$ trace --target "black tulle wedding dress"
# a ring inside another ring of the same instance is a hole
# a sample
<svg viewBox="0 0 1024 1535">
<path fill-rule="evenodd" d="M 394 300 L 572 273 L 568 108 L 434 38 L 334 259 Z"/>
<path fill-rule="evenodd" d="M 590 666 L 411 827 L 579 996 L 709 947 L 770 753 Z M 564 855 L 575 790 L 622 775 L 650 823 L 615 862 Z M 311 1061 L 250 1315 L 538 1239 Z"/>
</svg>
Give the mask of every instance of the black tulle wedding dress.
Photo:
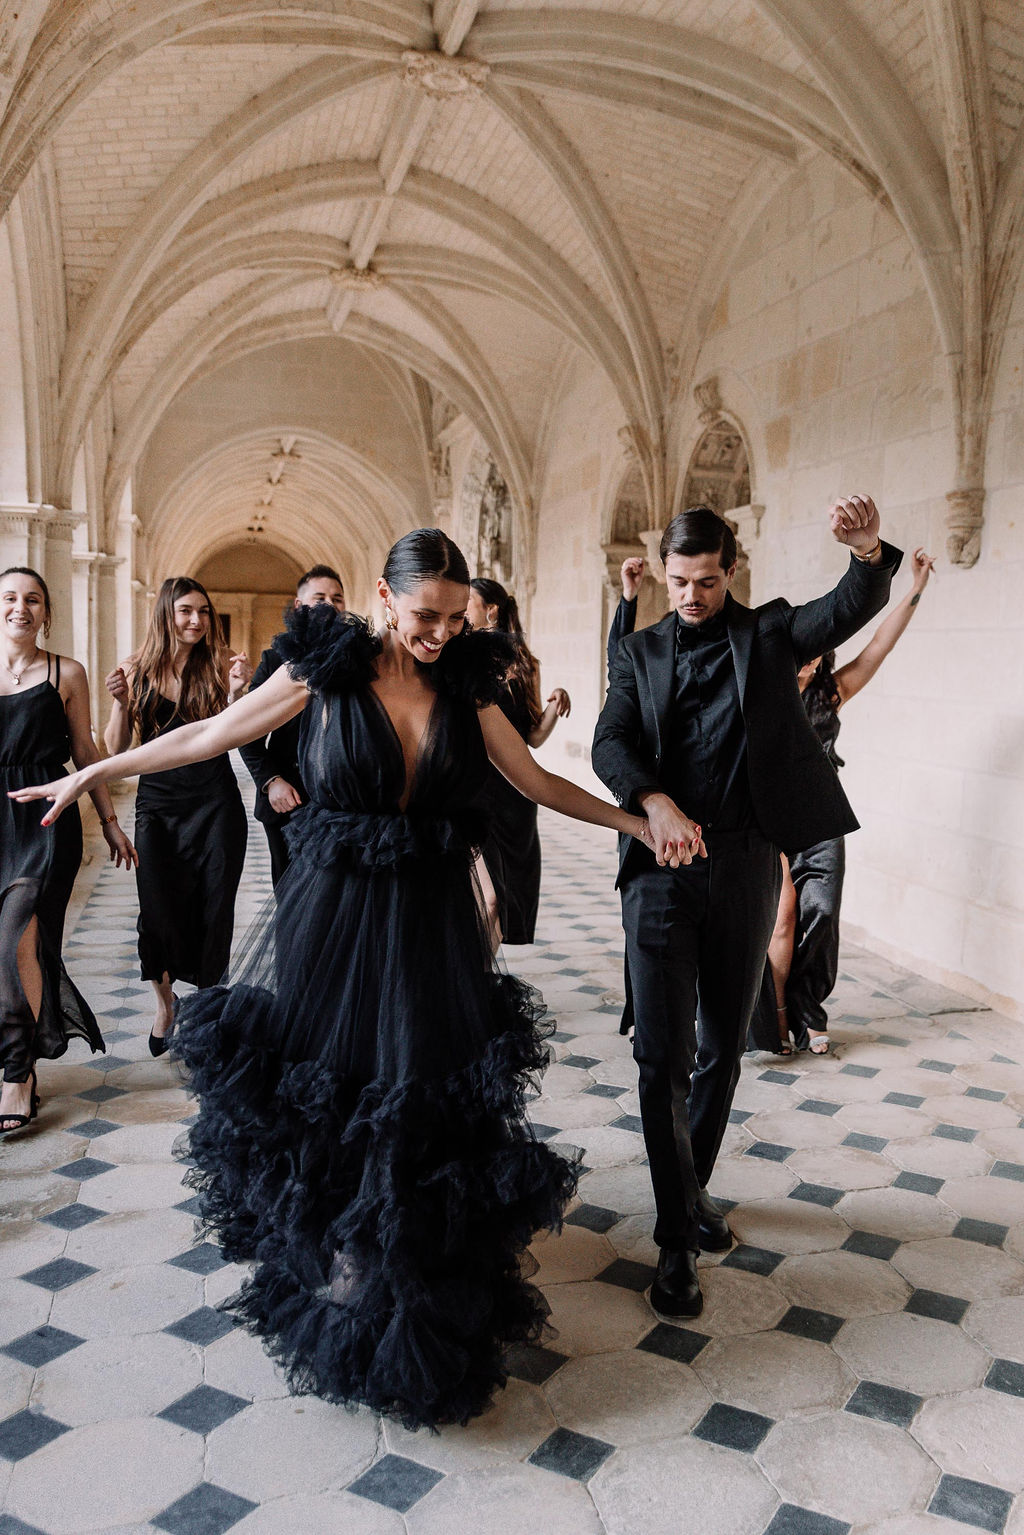
<svg viewBox="0 0 1024 1535">
<path fill-rule="evenodd" d="M 176 1048 L 200 1103 L 188 1147 L 206 1221 L 231 1260 L 255 1260 L 252 1276 L 228 1305 L 285 1367 L 293 1390 L 373 1407 L 413 1427 L 465 1421 L 485 1408 L 503 1376 L 504 1348 L 540 1335 L 546 1307 L 523 1273 L 524 1250 L 536 1229 L 557 1226 L 575 1183 L 575 1166 L 535 1138 L 524 1114 L 524 1090 L 545 1061 L 539 994 L 493 966 L 471 879 L 473 850 L 482 833 L 466 811 L 488 768 L 475 706 L 498 695 L 506 659 L 488 635 L 467 635 L 451 641 L 429 673 L 437 694 L 404 809 L 405 768 L 399 739 L 370 682 L 380 643 L 365 624 L 321 608 L 297 610 L 281 650 L 312 693 L 302 723 L 300 762 L 311 803 L 288 828 L 292 859 L 272 912 L 251 936 L 232 986 L 199 991 L 180 1008 Z"/>
</svg>

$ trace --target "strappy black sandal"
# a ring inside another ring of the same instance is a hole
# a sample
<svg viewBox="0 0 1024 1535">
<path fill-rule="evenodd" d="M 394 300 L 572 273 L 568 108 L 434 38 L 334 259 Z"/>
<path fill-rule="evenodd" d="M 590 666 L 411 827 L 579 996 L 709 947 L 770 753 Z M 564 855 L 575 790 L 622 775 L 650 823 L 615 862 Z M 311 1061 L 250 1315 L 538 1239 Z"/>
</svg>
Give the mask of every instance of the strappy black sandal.
<svg viewBox="0 0 1024 1535">
<path fill-rule="evenodd" d="M 41 1104 L 41 1099 L 36 1091 L 37 1083 L 37 1076 L 34 1067 L 29 1078 L 32 1084 L 32 1088 L 30 1100 L 30 1110 L 27 1114 L 10 1111 L 0 1111 L 0 1135 L 10 1134 L 23 1129 L 37 1118 L 38 1110 Z M 14 1121 L 14 1123 L 3 1123 L 6 1121 Z"/>
</svg>

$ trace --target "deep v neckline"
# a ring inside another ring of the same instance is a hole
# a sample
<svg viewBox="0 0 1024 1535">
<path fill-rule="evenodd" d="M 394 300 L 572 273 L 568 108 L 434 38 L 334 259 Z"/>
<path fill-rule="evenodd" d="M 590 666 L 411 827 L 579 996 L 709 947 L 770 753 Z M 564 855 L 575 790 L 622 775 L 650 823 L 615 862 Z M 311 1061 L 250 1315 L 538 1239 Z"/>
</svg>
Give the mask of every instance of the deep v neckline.
<svg viewBox="0 0 1024 1535">
<path fill-rule="evenodd" d="M 424 755 L 435 734 L 435 723 L 441 694 L 435 690 L 434 698 L 430 708 L 425 728 L 417 744 L 411 772 L 407 772 L 405 755 L 402 739 L 387 707 L 371 685 L 368 689 L 392 736 L 402 765 L 402 790 L 397 800 L 399 814 L 406 814 L 417 788 Z"/>
</svg>

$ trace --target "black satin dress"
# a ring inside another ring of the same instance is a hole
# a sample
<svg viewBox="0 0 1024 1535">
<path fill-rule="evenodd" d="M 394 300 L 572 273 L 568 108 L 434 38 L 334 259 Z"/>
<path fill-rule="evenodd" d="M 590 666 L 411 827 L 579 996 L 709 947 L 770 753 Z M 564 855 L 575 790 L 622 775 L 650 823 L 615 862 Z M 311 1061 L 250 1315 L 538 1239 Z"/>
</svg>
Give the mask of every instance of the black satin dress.
<svg viewBox="0 0 1024 1535">
<path fill-rule="evenodd" d="M 536 804 L 523 796 L 494 766 L 488 763 L 485 783 L 479 799 L 487 820 L 487 833 L 479 850 L 495 890 L 503 942 L 510 944 L 533 944 L 539 905 L 542 867 Z M 497 700 L 499 707 L 525 742 L 528 738 L 532 727 L 529 706 L 521 690 L 505 686 Z"/>
<path fill-rule="evenodd" d="M 94 1052 L 105 1048 L 94 1014 L 69 978 L 60 957 L 66 911 L 82 856 L 82 824 L 77 804 L 69 807 L 50 828 L 40 825 L 46 806 L 37 801 L 21 804 L 7 798 L 8 791 L 61 778 L 71 750 L 64 705 L 59 692 L 60 659 L 47 657 L 47 680 L 17 693 L 0 696 L 0 1063 L 7 1081 L 27 1081 L 36 1059 L 61 1057 L 73 1036 L 85 1039 Z M 42 1004 L 39 1019 L 34 1019 L 18 973 L 17 946 L 33 915 L 38 918 L 39 952 L 43 978 Z"/>
<path fill-rule="evenodd" d="M 292 1389 L 340 1402 L 364 1403 L 413 1427 L 464 1421 L 483 1410 L 504 1378 L 503 1348 L 539 1336 L 547 1308 L 520 1270 L 525 1248 L 538 1227 L 557 1227 L 575 1182 L 575 1168 L 534 1136 L 523 1109 L 526 1085 L 545 1064 L 539 994 L 494 967 L 472 880 L 473 851 L 481 830 L 468 807 L 487 770 L 476 705 L 496 698 L 508 660 L 484 634 L 452 640 L 429 673 L 438 693 L 408 786 L 400 741 L 370 682 L 380 644 L 364 623 L 323 608 L 301 608 L 290 619 L 282 654 L 313 694 L 303 716 L 299 763 L 311 806 L 287 829 L 292 859 L 265 918 L 252 935 L 234 986 L 199 992 L 182 1005 L 175 1048 L 191 1076 L 200 1111 L 189 1135 L 190 1181 L 200 1192 L 205 1219 L 231 1260 L 256 1260 L 252 1277 L 228 1305 L 286 1368 Z"/>
<path fill-rule="evenodd" d="M 140 777 L 136 805 L 134 838 L 139 857 L 136 875 L 139 901 L 138 944 L 142 979 L 158 981 L 164 976 L 202 986 L 211 986 L 226 976 L 234 925 L 234 905 L 247 847 L 248 825 L 238 785 L 228 757 L 222 754 L 210 760 Z M 165 734 L 185 724 L 172 700 L 157 694 L 152 712 L 144 707 L 143 741 Z"/>
</svg>

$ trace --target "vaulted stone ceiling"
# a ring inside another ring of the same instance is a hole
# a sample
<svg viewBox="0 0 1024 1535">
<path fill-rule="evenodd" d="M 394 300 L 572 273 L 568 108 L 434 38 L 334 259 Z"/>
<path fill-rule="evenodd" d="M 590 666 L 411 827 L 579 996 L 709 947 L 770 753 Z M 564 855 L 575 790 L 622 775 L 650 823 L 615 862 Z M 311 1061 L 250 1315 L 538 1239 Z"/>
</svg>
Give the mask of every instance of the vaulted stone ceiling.
<svg viewBox="0 0 1024 1535">
<path fill-rule="evenodd" d="M 977 556 L 987 408 L 1002 326 L 1024 256 L 1024 10 L 1016 0 L 598 0 L 568 5 L 526 0 L 156 0 L 28 0 L 0 11 L 0 208 L 12 217 L 18 277 L 32 301 L 33 465 L 39 500 L 68 507 L 85 473 L 95 549 L 110 548 L 126 485 L 135 482 L 136 509 L 155 520 L 166 507 L 214 544 L 252 514 L 263 469 L 290 434 L 303 444 L 279 497 L 282 547 L 297 547 L 308 501 L 334 508 L 371 563 L 380 540 L 432 514 L 431 459 L 439 398 L 466 416 L 484 437 L 526 518 L 535 502 L 547 421 L 566 370 L 582 353 L 608 377 L 634 443 L 653 520 L 663 518 L 673 478 L 669 427 L 733 252 L 776 187 L 808 155 L 830 155 L 886 205 L 903 226 L 920 265 L 957 404 L 958 475 L 950 490 L 950 553 L 965 564 Z M 186 461 L 172 462 L 174 422 L 193 445 Z M 360 417 L 359 395 L 372 400 L 377 433 Z"/>
</svg>

